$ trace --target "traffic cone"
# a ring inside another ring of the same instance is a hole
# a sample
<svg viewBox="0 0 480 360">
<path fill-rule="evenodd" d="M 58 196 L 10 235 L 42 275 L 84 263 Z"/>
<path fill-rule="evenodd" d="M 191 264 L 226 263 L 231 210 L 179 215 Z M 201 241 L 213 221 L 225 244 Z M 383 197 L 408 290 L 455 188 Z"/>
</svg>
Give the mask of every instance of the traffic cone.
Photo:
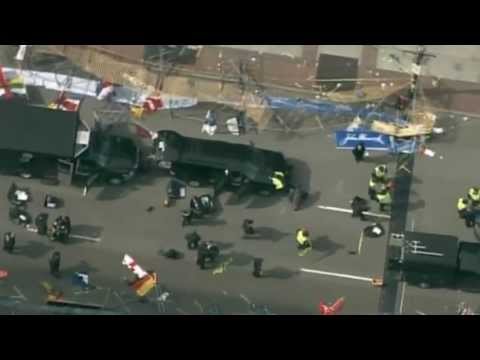
<svg viewBox="0 0 480 360">
<path fill-rule="evenodd" d="M 329 306 L 325 304 L 322 301 L 319 305 L 319 311 L 321 315 L 335 315 L 342 310 L 344 303 L 345 299 L 346 298 L 342 297 L 335 301 L 333 305 Z"/>
</svg>

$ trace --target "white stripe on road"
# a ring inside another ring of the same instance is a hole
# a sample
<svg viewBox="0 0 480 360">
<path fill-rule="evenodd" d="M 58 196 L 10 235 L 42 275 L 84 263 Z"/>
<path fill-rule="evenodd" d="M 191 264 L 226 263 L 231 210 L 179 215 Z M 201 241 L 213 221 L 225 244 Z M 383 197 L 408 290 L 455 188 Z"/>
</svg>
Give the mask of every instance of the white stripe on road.
<svg viewBox="0 0 480 360">
<path fill-rule="evenodd" d="M 330 276 L 344 278 L 356 280 L 370 282 L 374 281 L 373 280 L 372 278 L 358 276 L 346 274 L 330 272 L 316 270 L 310 269 L 301 268 L 300 271 L 308 273 Z"/>
<path fill-rule="evenodd" d="M 364 235 L 364 231 L 362 231 L 360 237 L 357 250 L 357 254 L 361 255 L 361 251 L 363 243 Z"/>
<path fill-rule="evenodd" d="M 403 282 L 402 289 L 400 304 L 400 308 L 399 311 L 400 315 L 403 314 L 403 308 L 405 296 L 406 286 L 406 282 Z"/>
<path fill-rule="evenodd" d="M 101 240 L 101 238 L 91 237 L 79 235 L 72 234 L 74 235 L 70 235 L 71 238 L 83 239 L 84 240 L 95 242 L 100 242 Z"/>
<path fill-rule="evenodd" d="M 332 211 L 347 213 L 351 214 L 354 212 L 350 209 L 347 209 L 343 208 L 318 205 L 317 207 L 320 209 Z M 375 217 L 380 218 L 390 219 L 390 215 L 374 213 L 370 212 L 363 212 L 364 215 L 371 216 Z"/>
</svg>

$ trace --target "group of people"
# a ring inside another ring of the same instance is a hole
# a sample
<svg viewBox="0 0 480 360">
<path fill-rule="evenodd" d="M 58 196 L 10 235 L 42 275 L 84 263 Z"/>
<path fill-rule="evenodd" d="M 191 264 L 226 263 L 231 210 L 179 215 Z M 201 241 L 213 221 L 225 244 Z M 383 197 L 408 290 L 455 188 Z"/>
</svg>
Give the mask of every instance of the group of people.
<svg viewBox="0 0 480 360">
<path fill-rule="evenodd" d="M 467 227 L 474 227 L 475 223 L 475 219 L 476 215 L 480 212 L 480 188 L 476 187 L 471 187 L 468 191 L 466 197 L 462 197 L 458 199 L 457 204 L 457 210 L 460 218 L 464 220 Z"/>
<path fill-rule="evenodd" d="M 69 216 L 60 216 L 56 218 L 56 219 L 53 223 L 49 233 L 49 238 L 53 241 L 64 241 L 68 240 L 69 237 L 71 232 L 71 222 Z"/>
</svg>

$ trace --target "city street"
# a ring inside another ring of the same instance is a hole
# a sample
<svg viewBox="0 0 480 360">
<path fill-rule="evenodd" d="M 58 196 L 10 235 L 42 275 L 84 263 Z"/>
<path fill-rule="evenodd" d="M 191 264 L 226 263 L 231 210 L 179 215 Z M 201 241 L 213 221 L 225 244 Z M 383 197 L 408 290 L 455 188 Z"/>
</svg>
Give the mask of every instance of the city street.
<svg viewBox="0 0 480 360">
<path fill-rule="evenodd" d="M 319 301 L 332 302 L 342 296 L 346 297 L 344 313 L 377 313 L 379 291 L 368 282 L 309 273 L 299 272 L 303 268 L 364 277 L 381 276 L 384 264 L 385 238 L 363 241 L 361 255 L 348 254 L 353 249 L 357 249 L 363 224 L 349 215 L 321 210 L 315 206 L 319 204 L 348 208 L 350 199 L 357 194 L 365 196 L 369 173 L 375 161 L 355 165 L 351 153 L 335 151 L 331 134 L 319 131 L 309 134 L 287 135 L 274 132 L 238 137 L 227 135 L 215 135 L 216 139 L 248 143 L 252 141 L 259 147 L 282 151 L 295 167 L 295 180 L 312 193 L 305 209 L 293 213 L 287 198 L 278 196 L 271 198 L 249 197 L 236 204 L 231 202 L 229 192 L 221 195 L 221 212 L 212 219 L 203 221 L 192 227 L 205 239 L 212 240 L 221 244 L 223 259 L 233 258 L 233 262 L 224 274 L 215 276 L 209 271 L 199 271 L 195 264 L 195 253 L 187 250 L 184 236 L 190 229 L 182 229 L 180 211 L 187 206 L 187 201 L 180 201 L 172 208 L 162 208 L 168 176 L 160 172 L 141 176 L 122 186 L 92 187 L 86 198 L 82 198 L 82 188 L 43 185 L 38 182 L 15 179 L 18 185 L 28 186 L 33 191 L 34 203 L 28 208 L 34 216 L 41 211 L 41 202 L 47 192 L 60 197 L 65 201 L 65 208 L 49 212 L 52 221 L 59 213 L 72 217 L 73 233 L 101 239 L 99 243 L 73 240 L 69 245 L 51 244 L 47 239 L 14 227 L 5 216 L 1 227 L 17 231 L 18 254 L 10 255 L 1 252 L 0 259 L 3 267 L 10 271 L 9 283 L 20 289 L 30 301 L 41 302 L 43 294 L 39 282 L 47 280 L 59 285 L 67 294 L 71 290 L 71 274 L 83 267 L 90 272 L 92 283 L 134 296 L 122 279 L 131 274 L 120 264 L 124 253 L 131 254 L 144 267 L 158 272 L 160 283 L 171 290 L 178 302 L 179 309 L 188 313 L 199 313 L 199 307 L 192 303 L 197 298 L 218 303 L 225 313 L 246 313 L 244 296 L 256 304 L 265 304 L 276 314 L 316 314 Z M 185 135 L 200 137 L 200 121 L 179 119 L 179 111 L 172 120 L 168 112 L 158 112 L 143 122 L 150 129 L 174 129 Z M 305 257 L 298 257 L 294 237 L 295 230 L 302 226 L 308 227 L 312 235 L 314 250 Z M 63 255 L 64 276 L 61 281 L 54 280 L 48 273 L 47 257 L 57 247 Z M 241 223 L 246 218 L 252 218 L 261 235 L 259 239 L 242 239 Z M 265 278 L 255 279 L 251 274 L 254 256 L 264 258 Z M 183 260 L 168 260 L 159 255 L 159 250 L 174 248 L 186 253 Z M 94 107 L 102 105 L 87 98 L 81 110 L 82 117 L 87 123 Z M 2 176 L 0 180 L 6 193 L 13 178 Z M 206 193 L 211 189 L 189 189 L 187 195 Z M 144 305 L 138 311 L 151 312 L 156 310 Z M 13 288 L 4 284 L 5 297 Z M 149 214 L 146 210 L 150 206 L 155 206 L 155 210 Z M 2 205 L 6 214 L 9 206 L 6 202 Z M 92 293 L 81 297 L 103 296 Z"/>
<path fill-rule="evenodd" d="M 163 204 L 170 175 L 161 169 L 142 173 L 123 185 L 94 184 L 85 197 L 81 186 L 48 185 L 38 180 L 0 174 L 0 189 L 4 194 L 4 201 L 0 203 L 2 236 L 7 230 L 16 232 L 16 249 L 12 255 L 0 250 L 0 269 L 9 271 L 8 278 L 0 280 L 0 314 L 45 313 L 40 307 L 36 310 L 31 307 L 45 304 L 46 294 L 41 282 L 47 282 L 63 292 L 66 300 L 99 305 L 122 314 L 256 314 L 319 315 L 318 303 L 331 304 L 343 296 L 346 302 L 340 314 L 380 314 L 382 289 L 372 285 L 371 279 L 384 277 L 389 220 L 379 218 L 387 233 L 379 238 L 364 238 L 361 231 L 372 222 L 363 222 L 347 213 L 323 210 L 318 205 L 350 210 L 350 200 L 355 196 L 366 198 L 370 174 L 377 164 L 387 164 L 390 176 L 395 174 L 396 157 L 383 152 L 371 152 L 364 162 L 356 164 L 350 151 L 336 150 L 334 130 L 345 127 L 344 119 L 329 119 L 300 114 L 294 131 L 284 131 L 272 122 L 261 132 L 249 131 L 245 136 L 235 136 L 223 131 L 211 136 L 200 133 L 206 110 L 216 107 L 221 122 L 235 115 L 235 111 L 228 107 L 202 103 L 194 107 L 172 111 L 164 110 L 153 113 L 138 121 L 152 131 L 169 129 L 191 137 L 249 144 L 262 148 L 282 152 L 293 167 L 293 183 L 309 192 L 310 196 L 302 210 L 295 212 L 284 194 L 267 197 L 248 195 L 238 201 L 228 191 L 219 195 L 217 212 L 182 228 L 181 210 L 188 208 L 191 196 L 213 193 L 211 188 L 187 188 L 187 198 L 166 209 Z M 480 148 L 477 136 L 480 132 L 480 118 L 452 112 L 437 113 L 437 126 L 445 129 L 445 134 L 435 136 L 428 146 L 436 156 L 416 155 L 407 218 L 407 230 L 455 236 L 467 243 L 480 241 L 458 216 L 456 206 L 459 197 L 465 196 L 469 187 L 478 185 L 477 160 L 480 156 Z M 462 301 L 476 310 L 479 305 L 477 291 L 464 289 L 423 289 L 400 281 L 396 294 L 395 313 L 411 315 L 434 314 L 454 314 Z M 28 204 L 28 212 L 34 217 L 43 212 L 49 213 L 49 224 L 60 214 L 71 217 L 73 237 L 65 245 L 51 240 L 9 222 L 7 193 L 13 181 L 31 191 L 33 200 Z M 185 235 L 194 230 L 204 239 L 217 243 L 222 253 L 217 263 L 229 262 L 225 272 L 214 276 L 212 269 L 200 270 L 196 264 L 196 252 L 188 249 Z M 158 275 L 158 286 L 149 294 L 146 302 L 141 303 L 127 283 L 133 276 L 122 263 L 124 254 L 129 254 L 146 270 L 154 270 Z M 298 256 L 294 233 L 301 227 L 308 228 L 314 249 L 304 257 Z M 80 108 L 80 118 L 92 127 L 94 110 L 105 109 L 107 103 L 86 97 Z M 29 100 L 36 104 L 47 104 L 56 96 L 53 91 L 32 87 Z M 61 277 L 57 279 L 49 274 L 48 259 L 54 250 L 62 252 Z M 95 289 L 83 292 L 71 282 L 76 271 L 86 271 Z M 64 202 L 59 209 L 45 209 L 42 204 L 46 194 L 60 197 Z M 250 238 L 243 237 L 242 222 L 248 218 L 253 219 L 258 236 Z M 259 279 L 252 276 L 254 258 L 264 258 L 264 276 Z M 182 259 L 166 259 L 161 251 L 176 249 L 182 253 Z M 11 66 L 11 53 L 0 49 L 0 61 Z M 297 114 L 285 110 L 284 119 L 295 118 Z M 378 204 L 371 202 L 372 212 L 379 213 Z M 18 301 L 16 306 L 6 306 L 10 300 Z"/>
</svg>

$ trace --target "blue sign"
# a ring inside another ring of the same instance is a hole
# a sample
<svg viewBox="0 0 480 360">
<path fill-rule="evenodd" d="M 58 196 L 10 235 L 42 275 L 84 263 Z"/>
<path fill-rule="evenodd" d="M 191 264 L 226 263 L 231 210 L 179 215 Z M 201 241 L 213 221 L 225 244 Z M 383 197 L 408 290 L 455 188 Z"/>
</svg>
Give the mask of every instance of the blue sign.
<svg viewBox="0 0 480 360">
<path fill-rule="evenodd" d="M 366 150 L 385 151 L 392 151 L 392 137 L 388 135 L 380 134 L 376 132 L 368 131 L 351 131 L 341 130 L 336 132 L 336 145 L 337 149 L 342 149 L 349 150 L 354 149 L 357 144 L 363 143 L 366 149 Z"/>
<path fill-rule="evenodd" d="M 337 149 L 348 150 L 353 150 L 358 143 L 363 143 L 366 149 L 372 151 L 387 151 L 393 153 L 415 153 L 417 144 L 415 140 L 411 140 L 395 138 L 392 136 L 370 131 L 361 130 L 353 131 L 340 130 L 336 132 L 336 145 Z"/>
</svg>

